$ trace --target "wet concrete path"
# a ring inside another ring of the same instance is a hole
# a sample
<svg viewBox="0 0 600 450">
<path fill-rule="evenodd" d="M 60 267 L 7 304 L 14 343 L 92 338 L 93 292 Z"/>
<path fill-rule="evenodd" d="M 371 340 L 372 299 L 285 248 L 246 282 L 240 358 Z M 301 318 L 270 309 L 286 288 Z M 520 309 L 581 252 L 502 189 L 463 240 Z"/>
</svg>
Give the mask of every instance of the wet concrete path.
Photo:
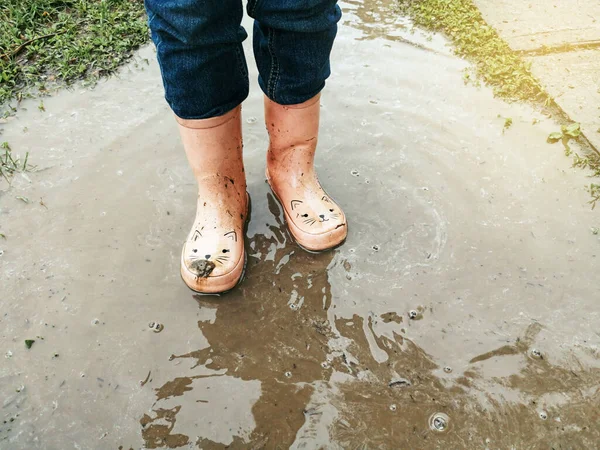
<svg viewBox="0 0 600 450">
<path fill-rule="evenodd" d="M 0 250 L 0 352 L 0 449 L 279 448 L 482 449 L 595 448 L 600 440 L 600 324 L 598 284 L 600 241 L 589 229 L 600 224 L 598 213 L 590 208 L 584 171 L 571 169 L 567 158 L 544 140 L 557 125 L 529 107 L 496 101 L 488 89 L 464 86 L 461 74 L 467 63 L 450 55 L 441 38 L 412 35 L 384 4 L 347 2 L 334 57 L 334 74 L 322 99 L 322 126 L 318 164 L 322 182 L 350 217 L 350 236 L 344 247 L 321 256 L 304 253 L 287 236 L 280 209 L 262 179 L 267 136 L 262 122 L 261 95 L 256 85 L 244 108 L 246 165 L 254 209 L 248 235 L 249 265 L 244 283 L 222 299 L 194 296 L 178 278 L 179 248 L 193 219 L 195 191 L 171 115 L 165 105 L 152 49 L 144 48 L 137 63 L 91 91 L 76 90 L 45 100 L 46 113 L 37 111 L 35 103 L 4 127 L 2 138 L 44 170 L 15 179 L 12 189 L 0 193 Z M 165 329 L 154 333 L 149 322 L 159 322 Z M 512 127 L 502 132 L 506 117 L 514 119 Z M 28 351 L 23 340 L 37 340 Z"/>
</svg>

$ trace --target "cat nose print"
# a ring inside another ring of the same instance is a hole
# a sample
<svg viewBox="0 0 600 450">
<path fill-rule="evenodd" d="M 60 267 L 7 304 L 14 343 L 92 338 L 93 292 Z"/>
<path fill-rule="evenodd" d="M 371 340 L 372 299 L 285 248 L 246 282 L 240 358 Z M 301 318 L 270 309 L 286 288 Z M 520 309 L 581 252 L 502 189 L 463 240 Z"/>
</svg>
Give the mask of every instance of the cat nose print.
<svg viewBox="0 0 600 450">
<path fill-rule="evenodd" d="M 318 216 L 322 219 L 323 219 L 326 217 L 322 214 Z"/>
<path fill-rule="evenodd" d="M 208 255 L 205 255 L 205 259 L 208 259 L 206 260 L 210 259 L 211 255 L 210 254 L 206 254 Z"/>
</svg>

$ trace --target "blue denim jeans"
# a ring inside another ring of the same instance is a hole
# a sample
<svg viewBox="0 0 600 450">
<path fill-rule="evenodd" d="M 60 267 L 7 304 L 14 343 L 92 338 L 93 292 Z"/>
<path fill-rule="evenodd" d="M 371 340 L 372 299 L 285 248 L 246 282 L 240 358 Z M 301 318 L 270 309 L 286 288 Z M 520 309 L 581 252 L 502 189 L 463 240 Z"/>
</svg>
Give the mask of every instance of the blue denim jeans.
<svg viewBox="0 0 600 450">
<path fill-rule="evenodd" d="M 249 89 L 248 72 L 242 44 L 248 35 L 241 25 L 243 13 L 242 0 L 145 0 L 152 37 L 156 47 L 167 101 L 176 115 L 185 119 L 203 119 L 222 115 L 234 108 L 246 99 Z M 262 90 L 271 100 L 284 105 L 301 103 L 313 97 L 322 90 L 330 73 L 329 59 L 341 12 L 336 0 L 248 0 L 247 12 L 255 20 L 253 48 L 259 74 L 259 83 Z"/>
</svg>

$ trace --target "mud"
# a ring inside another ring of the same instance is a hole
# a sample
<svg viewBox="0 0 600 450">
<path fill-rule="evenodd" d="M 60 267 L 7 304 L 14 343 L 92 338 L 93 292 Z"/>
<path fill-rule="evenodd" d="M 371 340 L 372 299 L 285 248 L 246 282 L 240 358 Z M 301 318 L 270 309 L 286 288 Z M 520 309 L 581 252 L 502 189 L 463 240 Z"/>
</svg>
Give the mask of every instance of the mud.
<svg viewBox="0 0 600 450">
<path fill-rule="evenodd" d="M 544 143 L 557 124 L 526 105 L 509 105 L 493 98 L 490 90 L 463 85 L 464 61 L 452 57 L 441 37 L 416 34 L 383 3 L 344 3 L 345 16 L 335 48 L 334 73 L 323 96 L 318 166 L 323 184 L 347 212 L 350 234 L 346 244 L 333 252 L 315 255 L 301 251 L 288 237 L 280 208 L 263 180 L 267 134 L 261 122 L 262 97 L 255 83 L 244 108 L 246 171 L 254 208 L 248 232 L 249 260 L 244 283 L 224 297 L 197 296 L 184 287 L 178 272 L 180 246 L 194 217 L 195 190 L 173 120 L 162 98 L 161 84 L 151 48 L 142 49 L 136 62 L 92 91 L 76 89 L 45 100 L 45 114 L 34 103 L 3 127 L 3 137 L 17 153 L 28 152 L 41 171 L 18 177 L 0 195 L 0 274 L 0 400 L 0 449 L 281 448 L 482 449 L 597 448 L 600 442 L 599 238 L 590 231 L 600 218 L 590 207 L 586 173 L 572 168 L 557 147 Z M 512 128 L 503 131 L 505 117 L 513 118 Z M 29 350 L 23 341 L 36 340 Z"/>
</svg>

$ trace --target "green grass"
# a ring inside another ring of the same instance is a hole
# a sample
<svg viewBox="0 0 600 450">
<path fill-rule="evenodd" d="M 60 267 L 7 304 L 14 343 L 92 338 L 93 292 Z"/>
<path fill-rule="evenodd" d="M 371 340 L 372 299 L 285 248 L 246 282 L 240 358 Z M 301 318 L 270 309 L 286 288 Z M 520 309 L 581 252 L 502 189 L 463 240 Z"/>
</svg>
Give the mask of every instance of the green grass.
<svg viewBox="0 0 600 450">
<path fill-rule="evenodd" d="M 22 98 L 46 94 L 57 87 L 71 84 L 78 80 L 85 80 L 93 83 L 100 77 L 114 72 L 121 64 L 131 56 L 131 52 L 149 39 L 142 0 L 0 0 L 0 114 L 12 113 Z"/>
<path fill-rule="evenodd" d="M 432 31 L 444 33 L 452 41 L 456 55 L 469 59 L 474 65 L 476 79 L 467 72 L 464 79 L 474 81 L 480 79 L 493 88 L 495 95 L 509 101 L 521 100 L 546 103 L 550 101 L 549 96 L 531 73 L 529 65 L 503 41 L 495 30 L 485 22 L 478 8 L 469 0 L 398 0 L 400 11 L 411 18 L 416 26 Z"/>
<path fill-rule="evenodd" d="M 5 179 L 8 184 L 11 185 L 11 180 L 15 173 L 32 171 L 36 168 L 29 164 L 28 161 L 29 154 L 27 152 L 23 161 L 21 161 L 19 157 L 13 155 L 12 150 L 7 142 L 3 142 L 0 146 L 0 178 Z"/>
<path fill-rule="evenodd" d="M 472 72 L 465 72 L 465 82 L 477 82 L 482 81 L 493 89 L 495 95 L 508 101 L 524 101 L 541 107 L 562 125 L 562 131 L 550 134 L 548 142 L 562 141 L 567 156 L 573 156 L 573 166 L 591 170 L 591 177 L 600 177 L 600 154 L 581 133 L 578 124 L 572 122 L 531 73 L 529 64 L 503 40 L 493 28 L 486 23 L 479 10 L 471 0 L 397 0 L 400 13 L 411 18 L 415 26 L 446 35 L 452 43 L 456 54 L 470 61 L 473 66 Z M 600 184 L 592 183 L 587 187 L 592 197 L 590 203 L 594 208 L 600 200 Z M 571 139 L 579 143 L 585 155 L 583 157 L 572 151 L 568 144 Z M 512 124 L 506 119 L 504 130 Z"/>
</svg>

